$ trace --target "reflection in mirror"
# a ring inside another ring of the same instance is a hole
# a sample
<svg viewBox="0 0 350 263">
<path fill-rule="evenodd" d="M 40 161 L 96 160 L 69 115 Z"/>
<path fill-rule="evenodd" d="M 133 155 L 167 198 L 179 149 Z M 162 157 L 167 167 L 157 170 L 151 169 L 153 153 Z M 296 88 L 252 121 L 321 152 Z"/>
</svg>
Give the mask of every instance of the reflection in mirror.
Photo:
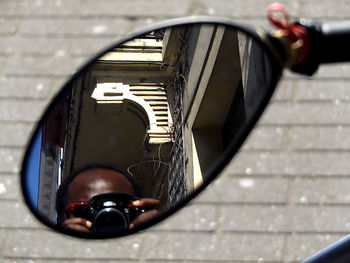
<svg viewBox="0 0 350 263">
<path fill-rule="evenodd" d="M 89 68 L 76 76 L 56 99 L 44 116 L 33 139 L 32 148 L 27 151 L 31 158 L 24 173 L 27 196 L 38 196 L 30 200 L 31 206 L 50 225 L 77 233 L 101 237 L 126 233 L 173 207 L 214 175 L 209 172 L 222 158 L 228 146 L 246 126 L 271 88 L 272 74 L 271 60 L 258 43 L 246 34 L 228 26 L 212 24 L 191 24 L 156 30 L 143 34 L 114 48 L 95 61 Z M 33 162 L 38 167 L 33 169 Z"/>
</svg>

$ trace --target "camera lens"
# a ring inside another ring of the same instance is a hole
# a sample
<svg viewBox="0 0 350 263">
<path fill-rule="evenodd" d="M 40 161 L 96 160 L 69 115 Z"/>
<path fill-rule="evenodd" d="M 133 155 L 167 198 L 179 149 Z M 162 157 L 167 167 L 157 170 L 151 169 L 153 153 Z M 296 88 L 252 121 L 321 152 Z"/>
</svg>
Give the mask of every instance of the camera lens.
<svg viewBox="0 0 350 263">
<path fill-rule="evenodd" d="M 128 229 L 129 223 L 126 217 L 118 210 L 114 208 L 104 208 L 96 214 L 96 215 L 93 222 L 93 230 L 95 233 L 104 234 L 118 233 L 123 232 Z"/>
</svg>

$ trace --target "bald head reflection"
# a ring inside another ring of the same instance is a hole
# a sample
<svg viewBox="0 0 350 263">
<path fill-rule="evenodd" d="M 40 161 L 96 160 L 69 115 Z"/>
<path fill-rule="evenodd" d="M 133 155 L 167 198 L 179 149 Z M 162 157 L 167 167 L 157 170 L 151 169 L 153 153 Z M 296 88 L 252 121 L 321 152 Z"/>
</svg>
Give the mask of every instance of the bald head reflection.
<svg viewBox="0 0 350 263">
<path fill-rule="evenodd" d="M 126 193 L 131 195 L 135 195 L 135 190 L 131 182 L 127 180 L 125 176 L 119 172 L 109 169 L 95 168 L 97 169 L 90 169 L 86 171 L 79 173 L 71 182 L 68 187 L 67 196 L 67 201 L 70 202 L 83 201 L 88 202 L 93 196 L 101 194 L 115 192 L 122 193 Z"/>
</svg>

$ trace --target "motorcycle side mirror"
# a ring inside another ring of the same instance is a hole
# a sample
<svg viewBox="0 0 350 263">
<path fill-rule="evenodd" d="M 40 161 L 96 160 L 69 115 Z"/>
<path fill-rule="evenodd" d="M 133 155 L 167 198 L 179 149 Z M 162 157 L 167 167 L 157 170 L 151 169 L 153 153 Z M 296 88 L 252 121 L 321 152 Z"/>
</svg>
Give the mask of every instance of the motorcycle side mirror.
<svg viewBox="0 0 350 263">
<path fill-rule="evenodd" d="M 144 229 L 164 219 L 186 204 L 215 178 L 237 151 L 258 119 L 269 100 L 281 75 L 281 67 L 276 56 L 256 31 L 223 19 L 185 19 L 167 22 L 131 35 L 103 51 L 81 68 L 63 87 L 49 105 L 35 128 L 24 158 L 21 175 L 23 193 L 28 206 L 39 220 L 53 229 L 70 235 L 88 238 L 103 238 L 123 235 Z M 96 223 L 110 225 L 113 216 L 106 216 L 103 220 L 98 216 L 108 211 L 117 211 L 127 226 L 116 231 L 94 231 Z M 105 205 L 92 205 L 90 201 L 94 196 L 111 192 L 128 194 L 131 198 L 120 202 L 117 198 L 105 199 Z"/>
<path fill-rule="evenodd" d="M 99 53 L 70 78 L 46 109 L 33 132 L 23 160 L 21 175 L 23 193 L 28 206 L 36 217 L 43 223 L 59 232 L 83 238 L 107 238 L 127 235 L 147 228 L 161 221 L 177 211 L 192 199 L 215 179 L 237 152 L 261 115 L 272 95 L 285 67 L 304 74 L 312 74 L 320 63 L 346 61 L 350 58 L 338 56 L 339 51 L 333 56 L 320 56 L 327 46 L 315 45 L 324 42 L 301 41 L 237 24 L 226 18 L 177 18 L 132 34 Z M 323 30 L 324 35 L 316 35 L 318 28 L 302 20 L 299 24 L 308 29 L 318 41 L 323 36 L 329 41 L 338 37 L 334 30 Z M 113 227 L 113 221 L 124 223 L 125 227 Z M 121 200 L 115 193 L 124 195 Z"/>
</svg>

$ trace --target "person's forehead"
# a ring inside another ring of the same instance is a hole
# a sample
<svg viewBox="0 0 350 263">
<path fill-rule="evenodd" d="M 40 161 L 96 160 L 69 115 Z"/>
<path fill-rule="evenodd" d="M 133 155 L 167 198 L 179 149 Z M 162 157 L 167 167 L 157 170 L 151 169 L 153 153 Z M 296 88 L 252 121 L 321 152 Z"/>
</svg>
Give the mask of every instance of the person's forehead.
<svg viewBox="0 0 350 263">
<path fill-rule="evenodd" d="M 108 169 L 102 169 L 98 168 L 96 169 L 92 169 L 79 173 L 71 182 L 68 187 L 68 196 L 71 201 L 75 201 L 79 200 L 83 201 L 87 201 L 96 195 L 104 193 L 115 192 L 120 192 L 132 194 L 134 193 L 134 189 L 130 181 L 126 179 L 124 175 L 116 171 Z"/>
</svg>

